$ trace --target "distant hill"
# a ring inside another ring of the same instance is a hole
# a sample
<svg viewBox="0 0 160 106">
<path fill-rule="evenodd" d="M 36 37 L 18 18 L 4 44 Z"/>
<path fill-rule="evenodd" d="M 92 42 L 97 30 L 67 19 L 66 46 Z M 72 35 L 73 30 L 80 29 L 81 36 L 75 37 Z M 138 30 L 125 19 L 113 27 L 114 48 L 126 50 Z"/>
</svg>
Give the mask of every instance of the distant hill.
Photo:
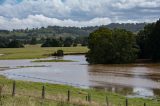
<svg viewBox="0 0 160 106">
<path fill-rule="evenodd" d="M 88 36 L 89 34 L 90 33 L 98 28 L 98 26 L 90 27 L 81 27 L 83 28 L 75 27 L 65 27 L 53 26 L 49 26 L 46 28 L 42 27 L 42 28 L 24 29 L 26 30 L 20 29 L 22 30 L 16 30 L 10 31 L 4 30 L 0 30 L 0 36 L 6 36 L 22 38 L 25 39 L 23 38 L 37 37 L 41 37 L 39 38 L 43 37 L 45 38 L 48 37 L 57 37 L 62 36 L 60 37 L 65 37 L 72 36 L 70 37 L 84 36 Z M 139 23 L 135 24 L 131 23 L 122 24 L 116 23 L 112 23 L 112 24 L 101 26 L 99 27 L 106 27 L 112 29 L 116 28 L 125 29 L 132 32 L 136 33 L 142 29 L 143 29 L 146 24 L 147 23 Z"/>
<path fill-rule="evenodd" d="M 125 29 L 134 33 L 136 33 L 143 29 L 144 27 L 147 23 L 135 23 L 137 24 L 132 23 L 128 23 L 124 24 L 125 23 L 122 24 L 116 23 L 112 23 L 103 27 L 106 27 L 112 29 L 117 28 L 121 29 Z"/>
</svg>

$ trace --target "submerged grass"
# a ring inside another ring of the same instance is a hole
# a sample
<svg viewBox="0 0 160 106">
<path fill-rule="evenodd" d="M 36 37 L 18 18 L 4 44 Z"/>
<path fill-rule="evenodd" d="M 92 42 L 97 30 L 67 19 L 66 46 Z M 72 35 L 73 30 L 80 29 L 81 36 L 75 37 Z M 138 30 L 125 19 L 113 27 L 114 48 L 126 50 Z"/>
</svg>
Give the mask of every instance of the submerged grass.
<svg viewBox="0 0 160 106">
<path fill-rule="evenodd" d="M 43 48 L 39 46 L 41 45 L 26 45 L 25 48 L 0 48 L 0 54 L 5 54 L 2 56 L 0 56 L 0 60 L 15 59 L 29 59 L 44 58 L 50 56 L 50 54 L 54 53 L 55 52 L 58 50 L 63 50 L 64 52 L 64 54 L 78 54 L 85 53 L 89 50 L 88 49 L 87 47 L 47 47 Z"/>
<path fill-rule="evenodd" d="M 68 60 L 63 60 L 56 59 L 52 60 L 36 60 L 31 62 L 76 62 L 78 61 Z"/>
<path fill-rule="evenodd" d="M 17 68 L 22 68 L 35 67 L 49 67 L 45 65 L 36 65 L 34 66 L 17 66 Z"/>
<path fill-rule="evenodd" d="M 16 81 L 16 93 L 15 97 L 11 97 L 12 91 L 12 86 L 13 80 L 7 79 L 4 77 L 0 77 L 0 86 L 2 86 L 3 87 L 2 92 L 1 101 L 0 103 L 4 106 L 14 106 L 60 106 L 106 106 L 106 97 L 107 95 L 110 106 L 125 106 L 125 101 L 126 97 L 123 96 L 118 94 L 112 93 L 107 91 L 92 89 L 86 89 L 76 88 L 71 86 L 55 84 L 43 83 L 36 82 L 22 81 Z M 160 101 L 157 99 L 151 99 L 133 98 L 128 98 L 129 106 L 144 106 L 144 103 L 148 104 L 146 105 L 149 106 L 160 106 Z M 45 95 L 46 100 L 42 100 L 41 98 L 42 90 L 42 86 L 44 85 L 46 90 Z M 71 100 L 69 104 L 66 102 L 67 98 L 67 91 L 70 90 L 71 94 Z M 86 97 L 89 93 L 91 96 L 91 103 L 86 101 Z"/>
</svg>

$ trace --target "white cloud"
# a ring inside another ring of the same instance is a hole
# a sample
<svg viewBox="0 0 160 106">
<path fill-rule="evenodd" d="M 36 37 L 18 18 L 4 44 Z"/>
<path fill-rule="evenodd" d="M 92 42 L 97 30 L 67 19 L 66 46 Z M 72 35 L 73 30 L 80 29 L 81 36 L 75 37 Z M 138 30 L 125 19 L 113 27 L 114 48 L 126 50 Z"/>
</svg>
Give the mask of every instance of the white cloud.
<svg viewBox="0 0 160 106">
<path fill-rule="evenodd" d="M 0 15 L 1 17 L 0 28 L 4 28 L 3 26 L 5 26 L 5 28 L 9 28 L 10 29 L 15 27 L 12 26 L 24 28 L 29 27 L 39 27 L 43 25 L 46 26 L 51 24 L 54 25 L 73 26 L 71 25 L 80 26 L 84 26 L 95 25 L 106 24 L 110 22 L 141 22 L 145 20 L 145 21 L 149 22 L 159 18 L 160 16 L 160 0 L 24 0 L 21 2 L 17 2 L 17 0 L 6 0 L 4 3 L 0 4 Z M 26 23 L 24 25 L 18 26 L 22 23 Z M 37 15 L 37 14 L 41 14 L 42 15 Z M 10 26 L 8 23 L 11 23 Z M 49 24 L 48 20 L 50 20 Z M 8 27 L 6 27 L 7 23 Z M 3 25 L 2 23 L 3 20 Z M 26 21 L 28 22 L 23 22 Z M 18 25 L 15 24 L 17 23 Z"/>
<path fill-rule="evenodd" d="M 64 2 L 61 0 L 23 0 L 23 2 L 17 3 L 16 4 L 16 0 L 8 0 L 2 5 L 0 5 L 0 15 L 11 18 L 14 17 L 21 18 L 28 17 L 28 15 L 42 14 L 48 17 L 60 18 L 61 19 L 70 18 L 78 20 L 83 19 L 81 20 L 86 19 L 86 20 L 97 17 L 101 17 L 107 14 L 108 15 L 110 15 L 110 4 L 112 0 L 98 0 L 100 1 L 94 0 L 65 0 Z"/>
<path fill-rule="evenodd" d="M 8 17 L 12 17 L 23 18 L 29 16 L 27 15 L 38 14 L 43 14 L 54 17 L 59 16 L 63 17 L 68 14 L 68 13 L 70 10 L 68 6 L 64 6 L 66 5 L 60 0 L 23 0 L 23 2 L 17 3 L 11 3 L 5 2 L 4 4 L 0 5 L 0 15 L 2 15 Z"/>
<path fill-rule="evenodd" d="M 120 9 L 128 9 L 136 7 L 147 8 L 155 8 L 160 7 L 160 0 L 119 0 L 115 3 L 111 5 L 114 7 L 116 7 Z"/>
<path fill-rule="evenodd" d="M 16 18 L 8 19 L 4 17 L 0 16 L 0 29 L 10 29 L 8 30 L 17 29 L 34 28 L 42 27 L 42 26 L 44 27 L 57 25 L 55 26 L 72 26 L 83 27 L 88 26 L 105 25 L 111 23 L 111 20 L 108 18 L 96 18 L 86 21 L 76 21 L 69 19 L 61 20 L 54 18 L 49 18 L 42 15 L 29 15 L 27 18 L 21 19 Z"/>
</svg>

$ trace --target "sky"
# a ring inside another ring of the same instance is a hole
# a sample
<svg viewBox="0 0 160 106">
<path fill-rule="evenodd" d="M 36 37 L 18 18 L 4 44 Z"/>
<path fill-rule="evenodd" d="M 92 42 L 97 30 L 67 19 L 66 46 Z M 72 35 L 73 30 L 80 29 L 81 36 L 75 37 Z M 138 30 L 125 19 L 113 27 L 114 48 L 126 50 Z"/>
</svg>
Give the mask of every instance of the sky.
<svg viewBox="0 0 160 106">
<path fill-rule="evenodd" d="M 0 0 L 0 29 L 11 30 L 16 29 L 37 28 L 57 25 L 58 26 L 74 26 L 78 27 L 95 26 L 106 25 L 112 23 L 134 23 L 149 22 L 153 22 L 159 19 L 160 17 L 160 0 Z"/>
</svg>

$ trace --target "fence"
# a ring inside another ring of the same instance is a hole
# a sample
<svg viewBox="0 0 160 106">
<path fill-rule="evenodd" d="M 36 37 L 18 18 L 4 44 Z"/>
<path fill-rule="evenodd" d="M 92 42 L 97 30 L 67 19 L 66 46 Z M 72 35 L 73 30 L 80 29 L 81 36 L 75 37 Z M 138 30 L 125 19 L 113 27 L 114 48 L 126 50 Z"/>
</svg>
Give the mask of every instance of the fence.
<svg viewBox="0 0 160 106">
<path fill-rule="evenodd" d="M 49 84 L 45 83 L 37 83 L 29 82 L 17 81 L 7 80 L 7 81 L 3 83 L 1 81 L 0 92 L 0 104 L 6 106 L 8 106 L 4 104 L 7 103 L 2 101 L 6 99 L 6 97 L 14 99 L 17 99 L 18 97 L 22 98 L 23 96 L 31 98 L 35 98 L 37 102 L 37 100 L 44 103 L 40 104 L 43 106 L 44 105 L 45 106 L 45 101 L 47 101 L 49 105 L 52 102 L 56 102 L 57 104 L 61 103 L 61 106 L 63 106 L 62 102 L 70 106 L 71 105 L 89 106 L 160 106 L 160 102 L 157 101 L 157 100 L 145 103 L 144 102 L 143 100 L 133 100 L 129 99 L 109 93 L 104 93 L 106 92 L 101 91 L 82 89 L 75 88 L 70 86 L 56 85 Z M 8 102 L 13 102 L 11 101 L 10 101 L 6 100 Z"/>
</svg>

